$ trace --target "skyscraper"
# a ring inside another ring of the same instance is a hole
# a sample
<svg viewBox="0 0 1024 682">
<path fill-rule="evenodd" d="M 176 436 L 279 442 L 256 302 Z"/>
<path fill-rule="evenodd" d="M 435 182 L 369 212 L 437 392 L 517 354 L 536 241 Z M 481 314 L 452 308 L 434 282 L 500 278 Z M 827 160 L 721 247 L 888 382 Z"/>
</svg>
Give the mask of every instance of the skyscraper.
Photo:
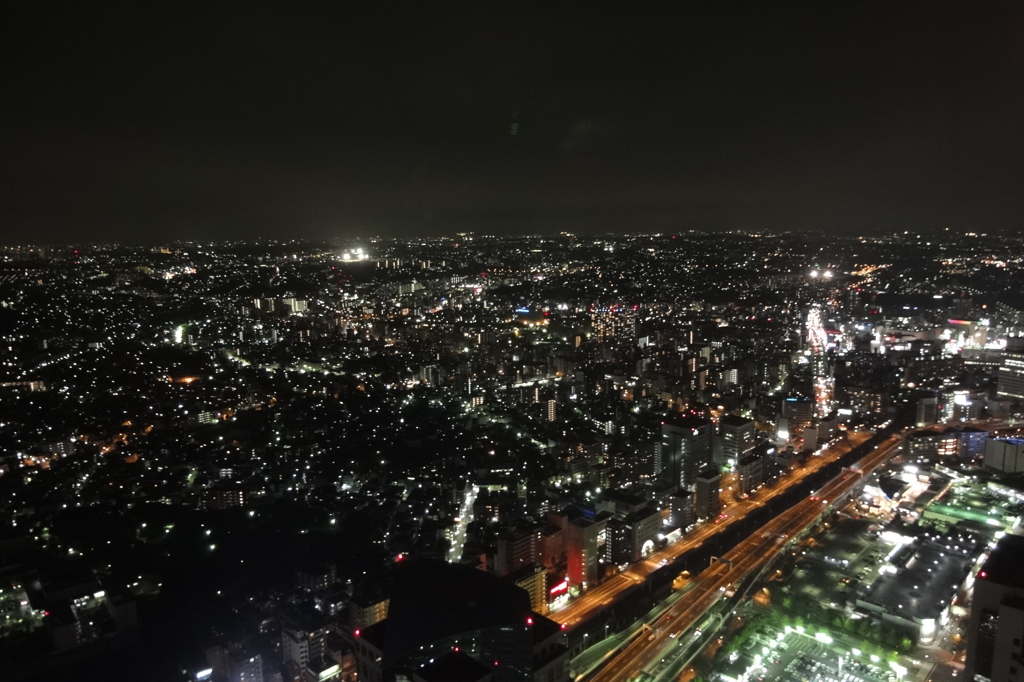
<svg viewBox="0 0 1024 682">
<path fill-rule="evenodd" d="M 662 425 L 662 435 L 660 447 L 661 475 L 679 488 L 692 491 L 699 471 L 711 461 L 711 421 L 698 417 L 688 416 L 668 419 Z"/>
<path fill-rule="evenodd" d="M 721 475 L 717 467 L 709 466 L 699 472 L 695 479 L 695 516 L 699 518 L 710 519 L 718 516 L 721 510 L 720 495 L 720 487 Z"/>
<path fill-rule="evenodd" d="M 753 448 L 755 444 L 755 425 L 753 420 L 733 415 L 725 415 L 719 420 L 720 455 L 716 455 L 716 464 L 732 466 L 745 457 Z"/>
</svg>

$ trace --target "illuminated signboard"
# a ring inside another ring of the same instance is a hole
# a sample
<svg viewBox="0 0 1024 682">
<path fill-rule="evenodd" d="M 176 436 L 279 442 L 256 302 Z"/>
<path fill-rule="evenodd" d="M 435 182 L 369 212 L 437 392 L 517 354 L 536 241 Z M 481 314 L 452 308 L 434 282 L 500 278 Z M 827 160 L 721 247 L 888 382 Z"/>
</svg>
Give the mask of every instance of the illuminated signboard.
<svg viewBox="0 0 1024 682">
<path fill-rule="evenodd" d="M 565 580 L 562 581 L 550 589 L 550 595 L 558 594 L 567 590 L 568 588 L 568 582 Z"/>
</svg>

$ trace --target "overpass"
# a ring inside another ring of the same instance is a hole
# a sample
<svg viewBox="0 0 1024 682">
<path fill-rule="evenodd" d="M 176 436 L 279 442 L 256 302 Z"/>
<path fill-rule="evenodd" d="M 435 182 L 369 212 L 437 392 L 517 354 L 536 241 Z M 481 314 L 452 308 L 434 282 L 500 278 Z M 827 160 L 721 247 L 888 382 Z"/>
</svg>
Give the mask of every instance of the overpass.
<svg viewBox="0 0 1024 682">
<path fill-rule="evenodd" d="M 827 450 L 825 454 L 811 459 L 806 466 L 782 478 L 772 487 L 762 489 L 757 496 L 728 506 L 724 509 L 726 517 L 700 525 L 678 542 L 656 552 L 645 560 L 591 588 L 578 599 L 548 616 L 563 623 L 569 633 L 578 629 L 586 630 L 589 621 L 602 617 L 609 608 L 632 596 L 638 586 L 651 591 L 652 578 L 657 578 L 658 571 L 673 570 L 677 574 L 686 569 L 695 574 L 706 567 L 706 560 L 701 553 L 702 548 L 720 552 L 730 547 L 742 537 L 753 532 L 768 519 L 796 503 L 813 488 L 819 486 L 838 471 L 840 466 L 855 462 L 879 435 L 852 434 L 849 441 L 840 442 Z M 687 556 L 701 555 L 693 561 L 688 561 Z M 576 637 L 577 644 L 582 644 L 581 637 Z M 675 568 L 666 569 L 666 564 Z M 852 442 L 862 438 L 860 443 Z"/>
<path fill-rule="evenodd" d="M 711 636 L 696 626 L 707 623 L 719 628 L 726 615 L 775 562 L 781 553 L 811 528 L 838 502 L 845 499 L 864 480 L 860 474 L 844 470 L 812 496 L 805 499 L 767 523 L 757 532 L 735 546 L 696 578 L 694 588 L 685 594 L 651 625 L 652 634 L 635 639 L 607 661 L 590 679 L 594 682 L 621 682 L 637 679 L 643 673 L 652 678 L 664 673 L 663 662 L 670 658 L 677 658 L 680 646 L 692 657 Z M 862 472 L 870 473 L 889 459 L 895 452 L 900 440 L 899 436 L 889 436 L 861 459 Z"/>
</svg>

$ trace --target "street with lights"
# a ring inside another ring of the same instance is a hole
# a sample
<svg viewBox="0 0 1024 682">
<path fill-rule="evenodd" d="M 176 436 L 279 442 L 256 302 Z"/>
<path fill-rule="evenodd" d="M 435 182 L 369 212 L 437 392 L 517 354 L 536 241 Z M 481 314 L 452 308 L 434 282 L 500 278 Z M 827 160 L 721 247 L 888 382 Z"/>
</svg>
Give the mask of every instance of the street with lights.
<svg viewBox="0 0 1024 682">
<path fill-rule="evenodd" d="M 723 517 L 699 526 L 679 541 L 666 547 L 586 592 L 574 601 L 553 613 L 551 617 L 562 622 L 570 630 L 612 602 L 618 594 L 631 586 L 641 583 L 654 571 L 689 551 L 701 546 L 711 538 L 744 518 L 749 513 L 788 490 L 868 439 L 871 434 L 865 432 L 849 433 L 846 439 L 824 450 L 821 455 L 812 457 L 805 466 L 794 470 L 779 479 L 774 486 L 764 488 L 754 497 L 723 505 Z"/>
<path fill-rule="evenodd" d="M 591 678 L 596 682 L 608 682 L 629 680 L 667 656 L 666 648 L 688 643 L 700 637 L 693 629 L 723 598 L 730 597 L 742 582 L 766 567 L 801 533 L 814 525 L 834 502 L 844 497 L 869 473 L 888 460 L 896 451 L 901 439 L 892 435 L 869 453 L 859 462 L 859 472 L 845 470 L 816 493 L 781 514 L 744 540 L 695 578 L 693 587 L 675 603 L 646 630 L 616 655 Z"/>
</svg>

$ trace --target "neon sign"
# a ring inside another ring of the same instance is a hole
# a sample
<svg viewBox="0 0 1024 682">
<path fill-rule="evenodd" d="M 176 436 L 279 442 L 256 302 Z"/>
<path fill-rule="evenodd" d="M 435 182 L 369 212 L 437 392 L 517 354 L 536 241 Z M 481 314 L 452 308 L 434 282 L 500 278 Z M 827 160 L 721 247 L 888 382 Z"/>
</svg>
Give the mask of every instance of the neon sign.
<svg viewBox="0 0 1024 682">
<path fill-rule="evenodd" d="M 568 583 L 566 579 L 562 581 L 553 587 L 549 590 L 550 594 L 554 595 L 566 591 L 568 588 Z"/>
</svg>

